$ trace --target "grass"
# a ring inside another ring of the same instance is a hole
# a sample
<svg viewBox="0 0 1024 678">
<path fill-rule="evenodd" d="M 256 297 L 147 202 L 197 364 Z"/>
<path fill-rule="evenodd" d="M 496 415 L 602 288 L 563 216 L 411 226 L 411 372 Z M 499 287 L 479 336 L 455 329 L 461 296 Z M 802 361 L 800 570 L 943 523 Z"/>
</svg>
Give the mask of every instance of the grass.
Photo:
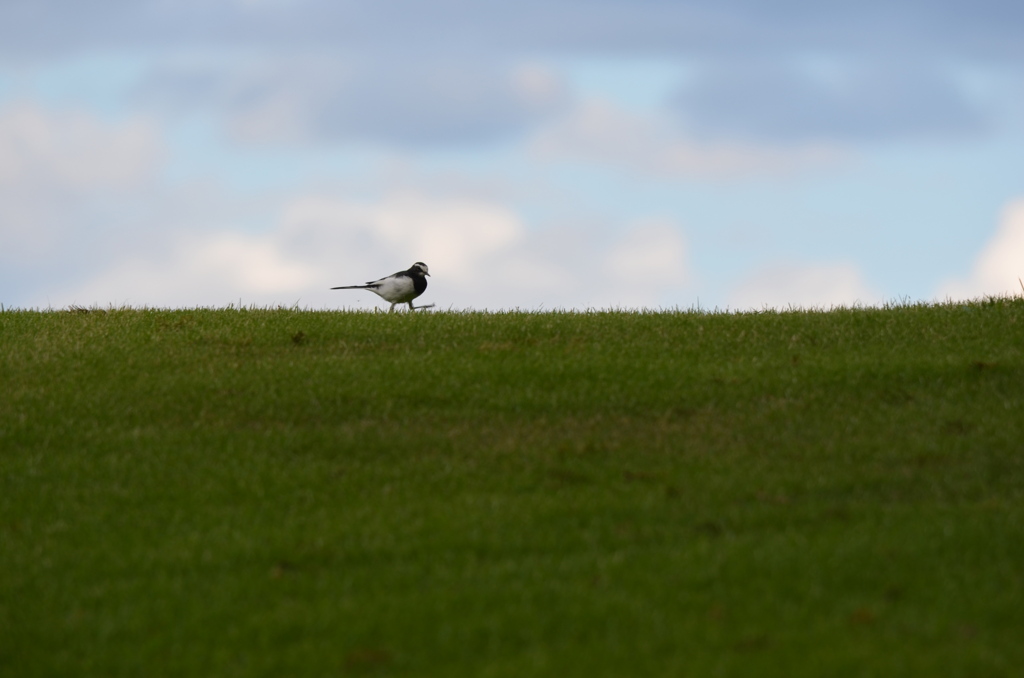
<svg viewBox="0 0 1024 678">
<path fill-rule="evenodd" d="M 1012 676 L 1024 662 L 1024 299 L 991 299 L 972 303 L 785 313 L 487 313 L 377 314 L 248 309 L 0 312 L 0 676 L 591 676 Z"/>
</svg>

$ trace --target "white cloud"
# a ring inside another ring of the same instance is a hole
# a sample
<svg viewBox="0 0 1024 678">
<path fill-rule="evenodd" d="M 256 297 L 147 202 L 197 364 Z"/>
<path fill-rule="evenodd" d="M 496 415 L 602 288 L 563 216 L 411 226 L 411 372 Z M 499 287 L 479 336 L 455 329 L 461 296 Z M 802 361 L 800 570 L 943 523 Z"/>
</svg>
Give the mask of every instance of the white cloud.
<svg viewBox="0 0 1024 678">
<path fill-rule="evenodd" d="M 500 203 L 407 194 L 369 203 L 329 196 L 301 196 L 290 201 L 273 231 L 257 235 L 225 230 L 174 235 L 171 246 L 157 248 L 142 242 L 113 265 L 53 304 L 181 306 L 244 304 L 271 305 L 299 303 L 304 307 L 367 308 L 386 306 L 368 291 L 330 291 L 332 286 L 358 284 L 404 268 L 416 261 L 426 261 L 433 272 L 423 303 L 435 303 L 442 308 L 582 308 L 586 307 L 684 305 L 681 295 L 687 278 L 684 241 L 678 228 L 667 220 L 649 220 L 630 225 L 620 239 L 607 238 L 599 231 L 578 231 L 563 227 L 537 232 L 529 230 L 516 214 Z"/>
<path fill-rule="evenodd" d="M 676 294 L 675 305 L 685 305 L 678 295 L 689 280 L 686 244 L 679 227 L 669 219 L 649 219 L 632 223 L 622 238 L 613 244 L 605 255 L 607 276 L 614 282 L 615 292 L 611 295 L 615 305 L 628 306 L 642 306 L 662 304 L 673 305 L 672 296 Z"/>
<path fill-rule="evenodd" d="M 274 237 L 233 232 L 207 234 L 193 233 L 179 235 L 174 246 L 168 249 L 146 248 L 146 252 L 133 252 L 73 292 L 70 303 L 101 306 L 120 305 L 168 307 L 181 306 L 222 306 L 242 300 L 246 304 L 281 304 L 292 301 L 315 282 L 315 271 L 304 263 L 286 258 Z"/>
<path fill-rule="evenodd" d="M 558 226 L 539 232 L 529 229 L 511 209 L 499 203 L 455 198 L 441 199 L 412 194 L 392 197 L 378 203 L 355 203 L 344 199 L 304 198 L 295 201 L 285 214 L 281 244 L 290 255 L 313 261 L 331 285 L 359 283 L 420 260 L 428 263 L 433 273 L 428 293 L 443 306 L 486 308 L 588 307 L 631 304 L 654 306 L 675 301 L 665 299 L 686 281 L 684 246 L 680 232 L 668 221 L 650 221 L 632 225 L 620 241 L 609 240 L 599 229 L 577 230 Z M 353 304 L 353 297 L 319 292 L 310 297 L 326 305 Z M 607 262 L 604 268 L 594 266 L 594 262 Z"/>
<path fill-rule="evenodd" d="M 84 111 L 53 112 L 29 103 L 11 105 L 0 112 L 0 188 L 24 190 L 37 188 L 75 190 L 125 189 L 134 187 L 151 177 L 161 157 L 161 145 L 153 125 L 137 119 L 117 124 L 107 123 Z"/>
<path fill-rule="evenodd" d="M 1024 278 L 1024 199 L 1009 203 L 1004 209 L 998 229 L 976 258 L 970 275 L 966 278 L 946 282 L 940 288 L 938 298 L 968 299 L 992 295 L 1010 294 L 1015 295 L 1022 293 L 1020 280 Z"/>
<path fill-rule="evenodd" d="M 393 197 L 377 204 L 360 203 L 332 198 L 304 197 L 293 202 L 285 212 L 283 239 L 292 252 L 316 250 L 325 266 L 338 260 L 356 264 L 365 261 L 427 261 L 429 265 L 449 272 L 449 276 L 460 283 L 469 283 L 487 272 L 480 267 L 489 257 L 523 239 L 524 227 L 510 210 L 501 206 L 478 201 L 453 199 L 439 200 L 413 195 Z"/>
<path fill-rule="evenodd" d="M 28 255 L 42 255 L 73 236 L 72 231 L 89 220 L 84 215 L 102 212 L 101 202 L 111 198 L 123 198 L 153 179 L 163 159 L 163 150 L 158 131 L 146 121 L 134 119 L 119 123 L 106 122 L 85 111 L 49 111 L 28 102 L 0 108 L 0 261 L 22 263 Z"/>
<path fill-rule="evenodd" d="M 609 258 L 609 269 L 622 282 L 633 280 L 656 285 L 663 284 L 671 284 L 685 279 L 686 273 L 684 261 L 685 255 L 685 245 L 677 226 L 668 219 L 650 219 L 634 223 L 624 238 L 612 252 Z"/>
<path fill-rule="evenodd" d="M 884 301 L 866 285 L 859 270 L 851 264 L 840 263 L 832 265 L 785 265 L 764 269 L 746 278 L 734 288 L 728 298 L 728 305 L 731 309 L 742 310 L 773 308 L 783 310 L 791 308 L 830 308 L 834 306 L 847 306 L 876 304 Z"/>
<path fill-rule="evenodd" d="M 584 102 L 568 115 L 538 132 L 531 141 L 531 151 L 536 158 L 549 161 L 572 161 L 603 164 L 651 175 L 722 179 L 753 174 L 782 174 L 835 164 L 845 157 L 839 152 L 826 146 L 808 145 L 786 149 L 729 142 L 697 143 L 685 137 L 677 126 L 669 120 L 651 115 L 643 116 L 628 112 L 607 101 L 590 100 Z"/>
</svg>

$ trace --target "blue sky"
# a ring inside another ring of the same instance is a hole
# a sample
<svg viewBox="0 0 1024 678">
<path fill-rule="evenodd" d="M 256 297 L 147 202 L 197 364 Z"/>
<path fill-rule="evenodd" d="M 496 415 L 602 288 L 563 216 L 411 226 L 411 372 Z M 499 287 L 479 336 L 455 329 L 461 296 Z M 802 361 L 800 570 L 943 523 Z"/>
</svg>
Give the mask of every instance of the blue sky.
<svg viewBox="0 0 1024 678">
<path fill-rule="evenodd" d="M 0 301 L 8 306 L 295 304 L 316 308 L 372 308 L 379 303 L 369 293 L 328 291 L 427 261 L 433 274 L 425 301 L 452 308 L 704 307 L 708 308 L 821 307 L 1018 293 L 1024 276 L 1024 40 L 1024 6 L 1008 2 L 900 1 L 862 3 L 624 0 L 522 2 L 277 0 L 135 1 L 10 0 L 0 6 Z"/>
</svg>

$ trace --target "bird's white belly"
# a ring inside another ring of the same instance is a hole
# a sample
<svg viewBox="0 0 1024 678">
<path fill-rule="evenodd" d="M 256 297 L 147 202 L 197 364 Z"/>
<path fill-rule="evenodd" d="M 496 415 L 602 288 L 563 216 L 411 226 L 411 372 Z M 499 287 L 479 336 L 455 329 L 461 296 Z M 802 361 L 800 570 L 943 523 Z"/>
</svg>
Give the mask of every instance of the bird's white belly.
<svg viewBox="0 0 1024 678">
<path fill-rule="evenodd" d="M 379 296 L 388 301 L 394 303 L 405 303 L 414 299 L 417 295 L 415 289 L 414 282 L 411 277 L 401 276 L 403 277 L 389 278 L 382 281 L 380 286 L 374 290 Z"/>
</svg>

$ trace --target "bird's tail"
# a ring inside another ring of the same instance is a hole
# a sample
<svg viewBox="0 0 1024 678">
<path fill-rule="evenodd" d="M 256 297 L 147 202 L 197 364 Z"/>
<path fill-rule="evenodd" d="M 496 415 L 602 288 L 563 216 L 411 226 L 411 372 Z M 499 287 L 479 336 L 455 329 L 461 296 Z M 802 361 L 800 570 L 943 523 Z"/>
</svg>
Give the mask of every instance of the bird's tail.
<svg viewBox="0 0 1024 678">
<path fill-rule="evenodd" d="M 333 290 L 346 289 L 371 289 L 372 285 L 357 285 L 355 286 L 343 286 L 335 287 L 329 288 Z"/>
</svg>

